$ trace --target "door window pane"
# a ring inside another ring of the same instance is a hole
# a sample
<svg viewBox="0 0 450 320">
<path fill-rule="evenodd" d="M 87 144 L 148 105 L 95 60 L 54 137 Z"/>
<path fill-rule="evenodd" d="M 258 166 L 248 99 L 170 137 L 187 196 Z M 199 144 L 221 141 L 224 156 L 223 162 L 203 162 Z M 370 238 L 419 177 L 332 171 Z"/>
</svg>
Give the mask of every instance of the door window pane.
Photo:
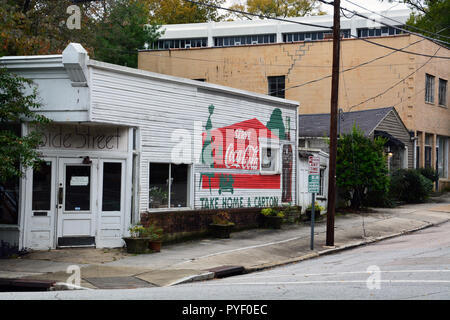
<svg viewBox="0 0 450 320">
<path fill-rule="evenodd" d="M 172 164 L 171 167 L 171 178 L 172 182 L 171 187 L 171 194 L 170 207 L 187 207 L 187 198 L 188 166 L 185 164 L 178 165 Z"/>
<path fill-rule="evenodd" d="M 102 207 L 102 211 L 121 211 L 121 188 L 122 180 L 121 182 L 122 172 L 122 163 L 109 163 L 105 162 L 103 165 L 103 184 Z"/>
<path fill-rule="evenodd" d="M 168 201 L 169 169 L 169 164 L 161 163 L 150 163 L 150 173 L 149 196 L 149 208 L 168 208 Z"/>
<path fill-rule="evenodd" d="M 65 195 L 65 211 L 90 211 L 90 186 L 91 170 L 91 166 L 71 165 L 67 165 L 66 168 L 65 182 L 66 186 Z"/>
<path fill-rule="evenodd" d="M 49 211 L 51 203 L 51 172 L 52 174 L 51 162 L 42 162 L 39 166 L 33 170 L 33 176 L 32 199 L 32 210 L 42 210 Z"/>
</svg>

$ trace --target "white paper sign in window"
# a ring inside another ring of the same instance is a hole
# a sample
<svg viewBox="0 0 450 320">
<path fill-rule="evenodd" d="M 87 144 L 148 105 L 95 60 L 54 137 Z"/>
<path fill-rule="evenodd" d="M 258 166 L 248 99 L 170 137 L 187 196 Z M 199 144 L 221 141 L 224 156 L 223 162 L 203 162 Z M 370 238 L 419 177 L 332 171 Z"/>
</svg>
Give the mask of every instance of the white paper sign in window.
<svg viewBox="0 0 450 320">
<path fill-rule="evenodd" d="M 89 183 L 89 177 L 87 176 L 72 176 L 70 182 L 70 186 L 87 186 Z"/>
</svg>

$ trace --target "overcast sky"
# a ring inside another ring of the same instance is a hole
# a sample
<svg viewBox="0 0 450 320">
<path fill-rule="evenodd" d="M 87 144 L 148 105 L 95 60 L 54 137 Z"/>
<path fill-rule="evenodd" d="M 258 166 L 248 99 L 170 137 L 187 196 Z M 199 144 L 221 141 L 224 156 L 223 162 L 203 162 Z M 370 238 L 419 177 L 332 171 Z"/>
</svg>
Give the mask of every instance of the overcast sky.
<svg viewBox="0 0 450 320">
<path fill-rule="evenodd" d="M 382 2 L 378 0 L 351 0 L 351 2 L 355 3 L 370 10 L 375 11 L 382 11 L 391 9 L 395 10 L 408 8 L 407 6 L 396 1 L 391 3 L 386 0 Z M 343 7 L 350 10 L 354 10 L 360 12 L 366 11 L 362 9 L 349 3 L 345 0 L 341 0 L 341 7 Z M 330 5 L 322 4 L 321 6 L 322 10 L 330 14 L 333 14 L 333 7 Z M 229 6 L 235 2 L 239 0 L 227 0 L 225 7 Z"/>
</svg>

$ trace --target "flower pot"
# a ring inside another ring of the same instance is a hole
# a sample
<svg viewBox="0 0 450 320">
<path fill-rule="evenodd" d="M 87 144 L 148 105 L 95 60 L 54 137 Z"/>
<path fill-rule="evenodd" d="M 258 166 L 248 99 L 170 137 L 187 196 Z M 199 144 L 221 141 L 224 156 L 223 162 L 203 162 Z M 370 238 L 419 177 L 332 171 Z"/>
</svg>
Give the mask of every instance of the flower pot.
<svg viewBox="0 0 450 320">
<path fill-rule="evenodd" d="M 150 238 L 138 238 L 126 237 L 122 239 L 124 240 L 126 244 L 126 248 L 128 253 L 132 253 L 139 254 L 148 252 Z"/>
<path fill-rule="evenodd" d="M 312 212 L 310 209 L 308 209 L 304 212 L 306 213 L 307 221 L 310 221 L 311 220 Z M 321 217 L 321 213 L 320 215 L 321 211 L 319 210 L 315 210 L 314 217 L 315 217 L 315 221 L 320 219 Z"/>
<path fill-rule="evenodd" d="M 148 248 L 155 252 L 160 252 L 161 250 L 162 241 L 158 240 L 151 240 L 150 242 L 149 240 L 149 244 Z"/>
<path fill-rule="evenodd" d="M 210 232 L 214 237 L 219 238 L 230 238 L 230 234 L 234 226 L 233 224 L 226 225 L 220 224 L 211 224 L 209 225 L 210 229 Z"/>
<path fill-rule="evenodd" d="M 274 216 L 265 216 L 264 218 L 265 222 L 265 226 L 268 228 L 276 229 L 280 229 L 283 221 L 283 219 L 282 217 Z"/>
</svg>

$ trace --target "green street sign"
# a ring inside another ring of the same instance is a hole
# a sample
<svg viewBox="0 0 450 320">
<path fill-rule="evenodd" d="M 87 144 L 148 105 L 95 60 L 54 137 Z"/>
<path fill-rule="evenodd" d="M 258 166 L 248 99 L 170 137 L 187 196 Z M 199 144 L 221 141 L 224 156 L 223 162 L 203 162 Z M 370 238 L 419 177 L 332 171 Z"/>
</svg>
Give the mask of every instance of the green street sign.
<svg viewBox="0 0 450 320">
<path fill-rule="evenodd" d="M 309 175 L 308 178 L 308 192 L 311 193 L 319 193 L 320 185 L 320 176 L 318 175 Z"/>
</svg>

